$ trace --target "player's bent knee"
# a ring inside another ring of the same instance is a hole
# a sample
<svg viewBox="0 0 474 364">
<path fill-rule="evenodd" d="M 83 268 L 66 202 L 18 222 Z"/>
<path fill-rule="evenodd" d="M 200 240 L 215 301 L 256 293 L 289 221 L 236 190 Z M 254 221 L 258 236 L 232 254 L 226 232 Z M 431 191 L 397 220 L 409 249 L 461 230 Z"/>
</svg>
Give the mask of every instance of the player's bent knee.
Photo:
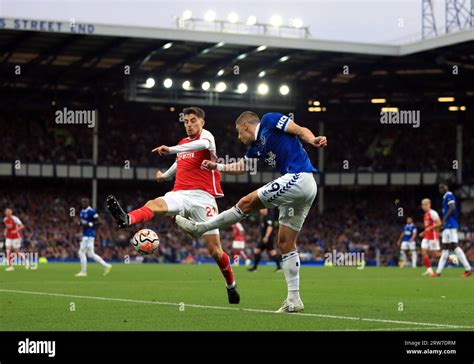
<svg viewBox="0 0 474 364">
<path fill-rule="evenodd" d="M 243 212 L 247 214 L 254 210 L 259 209 L 264 207 L 258 196 L 257 192 L 255 191 L 240 199 L 238 203 L 237 202 L 237 206 Z"/>
<path fill-rule="evenodd" d="M 157 198 L 153 200 L 149 200 L 145 205 L 147 207 L 151 209 L 154 213 L 163 214 L 167 212 L 168 210 L 168 208 L 166 202 L 161 198 Z"/>
</svg>

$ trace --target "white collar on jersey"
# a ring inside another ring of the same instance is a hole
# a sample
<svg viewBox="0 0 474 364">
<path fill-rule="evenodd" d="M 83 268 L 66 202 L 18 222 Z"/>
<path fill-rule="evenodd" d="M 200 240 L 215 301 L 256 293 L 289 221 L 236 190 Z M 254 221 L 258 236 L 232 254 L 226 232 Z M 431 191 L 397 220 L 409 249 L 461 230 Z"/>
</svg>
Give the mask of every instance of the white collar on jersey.
<svg viewBox="0 0 474 364">
<path fill-rule="evenodd" d="M 255 141 L 257 141 L 258 137 L 259 127 L 260 129 L 260 123 L 258 123 L 258 124 L 255 131 Z"/>
</svg>

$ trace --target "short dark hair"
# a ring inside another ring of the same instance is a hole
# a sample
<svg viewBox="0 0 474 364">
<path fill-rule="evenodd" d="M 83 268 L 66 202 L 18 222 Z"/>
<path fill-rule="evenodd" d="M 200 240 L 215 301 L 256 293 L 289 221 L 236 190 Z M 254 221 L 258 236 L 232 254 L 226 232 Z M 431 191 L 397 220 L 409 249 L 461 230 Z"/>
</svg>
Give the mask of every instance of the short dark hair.
<svg viewBox="0 0 474 364">
<path fill-rule="evenodd" d="M 183 109 L 184 116 L 185 115 L 195 114 L 198 117 L 204 119 L 205 117 L 205 112 L 201 108 L 193 106 L 194 107 L 188 107 Z"/>
<path fill-rule="evenodd" d="M 250 123 L 251 124 L 255 124 L 260 122 L 260 120 L 258 116 L 255 112 L 249 111 L 244 111 L 236 120 L 236 124 L 240 124 L 244 122 Z"/>
</svg>

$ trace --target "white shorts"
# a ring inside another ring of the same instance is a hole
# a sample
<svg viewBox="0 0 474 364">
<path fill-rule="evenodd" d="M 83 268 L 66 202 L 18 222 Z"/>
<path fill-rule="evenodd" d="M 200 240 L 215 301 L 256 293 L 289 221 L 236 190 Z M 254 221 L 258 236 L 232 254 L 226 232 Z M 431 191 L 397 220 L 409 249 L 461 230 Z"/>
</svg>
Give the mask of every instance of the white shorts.
<svg viewBox="0 0 474 364">
<path fill-rule="evenodd" d="M 268 183 L 257 190 L 258 196 L 266 208 L 279 207 L 279 223 L 296 231 L 301 230 L 302 226 L 316 196 L 317 192 L 317 185 L 312 173 L 306 172 L 292 174 L 288 173 Z"/>
<path fill-rule="evenodd" d="M 16 249 L 20 249 L 21 245 L 21 238 L 15 239 L 11 239 L 7 238 L 5 241 L 5 247 L 8 249 L 12 249 L 10 248 Z"/>
<path fill-rule="evenodd" d="M 415 241 L 403 241 L 401 244 L 401 250 L 414 250 L 416 249 L 416 245 Z"/>
<path fill-rule="evenodd" d="M 165 201 L 169 210 L 166 215 L 171 216 L 180 215 L 192 219 L 197 222 L 205 222 L 207 221 L 219 213 L 215 198 L 210 194 L 201 190 L 184 190 L 180 191 L 172 191 L 167 193 L 162 197 Z M 212 235 L 219 234 L 219 229 L 214 229 L 206 232 L 202 235 Z"/>
<path fill-rule="evenodd" d="M 421 243 L 421 248 L 424 249 L 432 251 L 436 251 L 440 250 L 440 244 L 439 240 L 433 240 L 423 239 Z"/>
<path fill-rule="evenodd" d="M 450 229 L 444 229 L 442 232 L 442 242 L 443 244 L 454 243 L 458 243 L 458 238 L 457 229 L 453 228 L 448 228 Z"/>
<path fill-rule="evenodd" d="M 243 241 L 236 241 L 234 240 L 232 244 L 232 248 L 235 249 L 241 249 L 239 250 L 245 249 L 245 242 Z"/>
<path fill-rule="evenodd" d="M 81 240 L 79 252 L 82 253 L 94 252 L 94 247 L 95 237 L 93 237 L 83 236 Z"/>
</svg>

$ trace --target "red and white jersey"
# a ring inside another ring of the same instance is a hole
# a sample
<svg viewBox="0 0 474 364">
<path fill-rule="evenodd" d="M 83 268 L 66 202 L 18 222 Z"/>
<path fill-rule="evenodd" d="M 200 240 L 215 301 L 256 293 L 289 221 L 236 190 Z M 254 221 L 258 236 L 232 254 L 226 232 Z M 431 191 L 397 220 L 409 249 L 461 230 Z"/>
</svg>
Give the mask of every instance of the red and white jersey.
<svg viewBox="0 0 474 364">
<path fill-rule="evenodd" d="M 18 227 L 22 224 L 21 220 L 16 216 L 12 215 L 11 217 L 4 217 L 3 222 L 6 227 L 6 238 L 9 239 L 20 239 L 21 237 L 19 230 L 18 232 Z"/>
<path fill-rule="evenodd" d="M 434 225 L 436 221 L 439 221 L 440 219 L 439 215 L 435 210 L 431 209 L 431 210 L 425 213 L 423 218 L 424 224 L 425 229 Z M 437 228 L 432 230 L 424 233 L 426 234 L 422 237 L 427 240 L 439 240 L 439 232 Z"/>
<path fill-rule="evenodd" d="M 245 242 L 245 231 L 241 223 L 239 222 L 235 223 L 237 224 L 232 225 L 233 233 L 233 240 L 236 241 L 240 241 Z"/>
<path fill-rule="evenodd" d="M 215 197 L 223 197 L 223 192 L 220 185 L 220 172 L 216 170 L 210 171 L 201 170 L 201 165 L 204 160 L 210 160 L 215 161 L 217 158 L 215 140 L 212 134 L 204 128 L 199 135 L 192 139 L 188 137 L 181 140 L 177 145 L 182 145 L 193 141 L 205 139 L 210 142 L 210 147 L 205 150 L 178 153 L 176 158 L 177 168 L 173 191 L 188 190 L 195 190 L 197 189 L 205 191 Z"/>
</svg>

